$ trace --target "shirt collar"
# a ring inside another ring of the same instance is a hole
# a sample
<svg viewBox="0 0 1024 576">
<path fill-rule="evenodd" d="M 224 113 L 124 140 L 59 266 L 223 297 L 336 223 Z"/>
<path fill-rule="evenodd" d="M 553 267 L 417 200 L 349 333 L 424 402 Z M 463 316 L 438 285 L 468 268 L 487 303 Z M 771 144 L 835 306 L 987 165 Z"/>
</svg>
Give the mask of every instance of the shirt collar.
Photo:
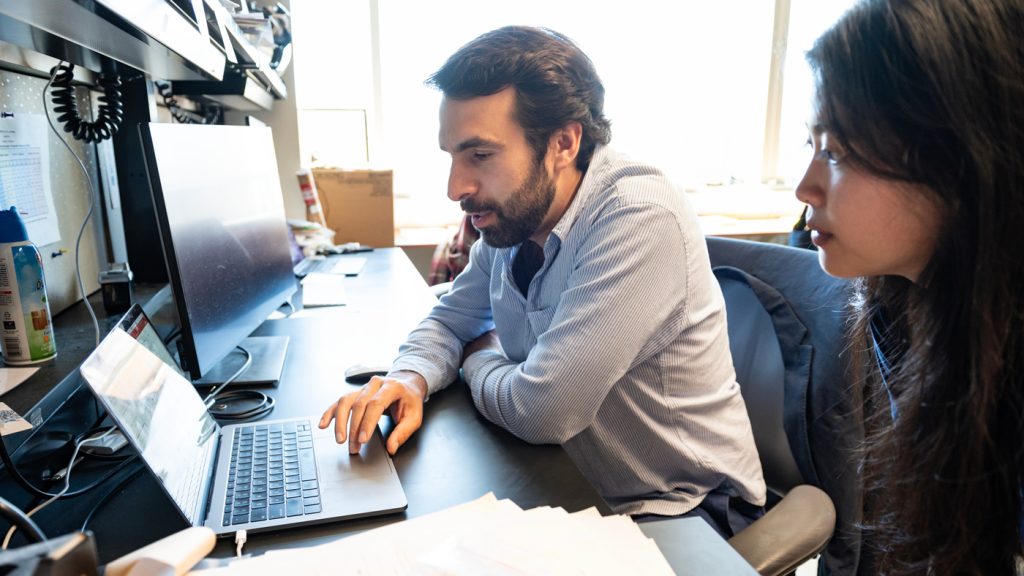
<svg viewBox="0 0 1024 576">
<path fill-rule="evenodd" d="M 556 237 L 559 243 L 565 239 L 583 208 L 589 201 L 590 197 L 601 188 L 594 183 L 599 182 L 605 169 L 607 155 L 612 152 L 605 145 L 597 145 L 588 168 L 583 176 L 573 199 L 553 229 L 548 239 L 547 243 L 551 242 L 551 236 Z"/>
</svg>

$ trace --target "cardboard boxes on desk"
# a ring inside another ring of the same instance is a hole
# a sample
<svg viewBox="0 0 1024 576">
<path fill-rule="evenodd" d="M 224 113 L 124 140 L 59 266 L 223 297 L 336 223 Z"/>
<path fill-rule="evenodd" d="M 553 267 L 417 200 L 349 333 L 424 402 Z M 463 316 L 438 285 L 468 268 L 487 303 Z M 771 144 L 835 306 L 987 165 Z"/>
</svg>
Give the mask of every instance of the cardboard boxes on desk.
<svg viewBox="0 0 1024 576">
<path fill-rule="evenodd" d="M 355 242 L 375 247 L 394 247 L 395 235 L 394 226 L 393 181 L 391 170 L 344 170 L 328 168 L 313 168 L 313 176 L 324 212 L 327 227 L 335 231 L 334 243 L 339 244 Z"/>
</svg>

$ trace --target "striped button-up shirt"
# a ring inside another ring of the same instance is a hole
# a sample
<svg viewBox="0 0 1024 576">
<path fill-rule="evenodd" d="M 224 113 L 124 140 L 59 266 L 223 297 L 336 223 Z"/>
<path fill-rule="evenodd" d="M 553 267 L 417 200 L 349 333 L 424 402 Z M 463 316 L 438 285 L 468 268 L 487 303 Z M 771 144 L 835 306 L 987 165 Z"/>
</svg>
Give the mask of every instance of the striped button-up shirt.
<svg viewBox="0 0 1024 576">
<path fill-rule="evenodd" d="M 512 278 L 512 264 L 518 248 L 493 248 L 480 241 L 473 245 L 470 264 L 402 347 L 392 370 L 411 370 L 423 375 L 431 393 L 457 379 L 463 345 L 495 328 L 504 353 L 485 349 L 468 357 L 462 367 L 477 409 L 489 420 L 528 442 L 560 444 L 616 513 L 678 515 L 696 507 L 708 492 L 717 489 L 755 504 L 764 504 L 765 485 L 748 418 L 731 361 L 722 293 L 711 272 L 707 249 L 693 209 L 658 169 L 631 161 L 606 147 L 598 148 L 574 199 L 544 244 L 545 263 L 533 278 L 525 299 Z"/>
</svg>

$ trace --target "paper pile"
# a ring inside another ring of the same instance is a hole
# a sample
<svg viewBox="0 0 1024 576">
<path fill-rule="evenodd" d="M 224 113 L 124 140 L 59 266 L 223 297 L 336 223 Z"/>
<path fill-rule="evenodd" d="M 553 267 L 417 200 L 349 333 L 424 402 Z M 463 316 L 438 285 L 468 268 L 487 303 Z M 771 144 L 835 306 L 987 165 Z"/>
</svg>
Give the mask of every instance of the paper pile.
<svg viewBox="0 0 1024 576">
<path fill-rule="evenodd" d="M 672 575 L 673 571 L 654 542 L 646 537 L 627 516 L 601 517 L 594 508 L 571 514 L 560 508 L 542 507 L 524 511 L 508 500 L 499 500 L 489 494 L 472 502 L 314 547 L 267 552 L 262 556 L 238 560 L 225 567 L 190 572 L 196 576 L 305 574 L 392 575 L 489 575 L 566 574 L 591 575 L 618 574 Z"/>
</svg>

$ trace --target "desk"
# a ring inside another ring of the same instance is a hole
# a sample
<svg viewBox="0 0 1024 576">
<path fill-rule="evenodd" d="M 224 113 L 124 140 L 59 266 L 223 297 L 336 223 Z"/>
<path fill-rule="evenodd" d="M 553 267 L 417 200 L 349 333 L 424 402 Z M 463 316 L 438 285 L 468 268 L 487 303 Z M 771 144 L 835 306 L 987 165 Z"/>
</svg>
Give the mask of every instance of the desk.
<svg viewBox="0 0 1024 576">
<path fill-rule="evenodd" d="M 424 425 L 396 454 L 394 461 L 410 505 L 405 513 L 250 535 L 245 549 L 253 554 L 273 548 L 308 546 L 473 500 L 489 492 L 510 499 L 524 509 L 546 504 L 575 511 L 594 506 L 605 515 L 611 511 L 559 446 L 530 446 L 482 419 L 474 409 L 466 386 L 456 384 L 433 396 L 425 406 Z M 300 311 L 285 319 L 269 320 L 256 330 L 255 335 L 288 335 L 291 340 L 280 386 L 269 391 L 278 402 L 270 418 L 318 415 L 345 390 L 355 388 L 343 383 L 342 370 L 352 363 L 391 359 L 404 338 L 436 301 L 422 279 L 400 249 L 394 248 L 363 254 L 368 260 L 360 276 L 347 279 L 349 306 Z M 94 531 L 102 561 L 107 561 L 185 527 L 148 473 L 141 475 L 97 514 L 90 527 Z M 40 525 L 54 535 L 78 529 L 95 495 L 58 503 L 40 513 Z M 212 555 L 224 557 L 234 555 L 233 543 L 223 539 Z M 0 487 L 6 496 L 13 488 L 6 483 Z M 385 417 L 383 427 L 388 433 L 391 420 Z"/>
</svg>

